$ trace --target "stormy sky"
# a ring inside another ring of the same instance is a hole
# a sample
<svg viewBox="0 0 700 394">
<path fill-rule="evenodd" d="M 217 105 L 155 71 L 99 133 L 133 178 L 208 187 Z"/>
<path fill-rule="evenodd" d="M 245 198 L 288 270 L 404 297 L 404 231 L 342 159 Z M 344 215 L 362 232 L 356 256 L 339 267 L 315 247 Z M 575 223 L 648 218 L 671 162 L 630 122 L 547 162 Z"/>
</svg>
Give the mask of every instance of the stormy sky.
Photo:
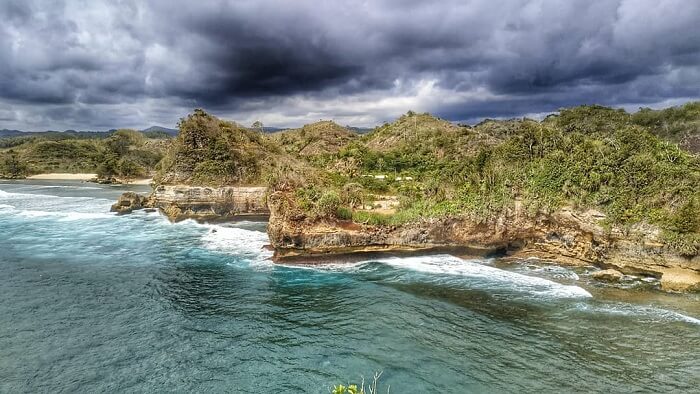
<svg viewBox="0 0 700 394">
<path fill-rule="evenodd" d="M 641 106 L 662 107 L 700 98 L 700 1 L 676 0 L 538 0 L 465 0 L 282 1 L 246 0 L 212 1 L 167 0 L 159 1 L 58 1 L 0 0 L 0 128 L 17 128 L 22 130 L 140 128 L 155 124 L 172 127 L 193 108 L 200 107 L 225 118 L 248 124 L 257 119 L 270 126 L 295 126 L 325 118 L 357 126 L 373 126 L 410 110 L 428 111 L 453 121 L 474 122 L 487 117 L 537 116 L 567 106 L 596 103 L 633 109 Z"/>
</svg>

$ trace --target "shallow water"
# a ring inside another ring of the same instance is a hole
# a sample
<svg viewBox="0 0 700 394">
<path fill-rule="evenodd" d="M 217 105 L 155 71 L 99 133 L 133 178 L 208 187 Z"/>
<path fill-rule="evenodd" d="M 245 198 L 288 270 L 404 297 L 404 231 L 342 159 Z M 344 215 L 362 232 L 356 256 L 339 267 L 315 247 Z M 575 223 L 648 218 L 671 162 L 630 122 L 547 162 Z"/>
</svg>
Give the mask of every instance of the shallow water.
<svg viewBox="0 0 700 394">
<path fill-rule="evenodd" d="M 383 371 L 381 382 L 394 393 L 535 392 L 628 392 L 632 391 L 697 392 L 700 383 L 700 297 L 659 293 L 655 281 L 630 278 L 621 287 L 590 282 L 591 269 L 568 269 L 536 261 L 509 263 L 493 260 L 470 260 L 447 255 L 394 257 L 310 267 L 275 265 L 269 261 L 264 224 L 244 222 L 226 226 L 203 225 L 190 221 L 173 224 L 154 212 L 120 216 L 108 213 L 109 206 L 123 190 L 145 188 L 101 186 L 76 182 L 2 182 L 0 188 L 0 392 L 101 392 L 105 391 L 288 392 L 326 393 L 331 385 L 370 376 L 376 371 Z"/>
</svg>

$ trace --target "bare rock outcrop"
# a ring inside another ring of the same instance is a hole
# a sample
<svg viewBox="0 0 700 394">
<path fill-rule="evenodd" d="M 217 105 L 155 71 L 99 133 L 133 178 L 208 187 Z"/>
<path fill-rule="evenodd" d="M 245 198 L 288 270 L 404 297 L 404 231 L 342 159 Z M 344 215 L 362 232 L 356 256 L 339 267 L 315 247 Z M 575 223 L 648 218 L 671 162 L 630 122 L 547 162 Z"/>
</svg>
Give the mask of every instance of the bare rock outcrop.
<svg viewBox="0 0 700 394">
<path fill-rule="evenodd" d="M 134 192 L 126 192 L 121 195 L 116 203 L 112 205 L 110 211 L 119 214 L 127 214 L 132 212 L 135 210 L 142 209 L 147 200 L 147 198 L 138 194 Z"/>
<path fill-rule="evenodd" d="M 143 208 L 153 208 L 158 209 L 172 221 L 181 221 L 189 218 L 204 221 L 225 221 L 239 219 L 245 217 L 262 217 L 266 218 L 269 214 L 265 200 L 267 188 L 263 187 L 208 187 L 177 185 L 159 185 L 147 198 L 132 192 L 124 193 L 112 207 L 112 211 L 124 214 Z"/>
<path fill-rule="evenodd" d="M 156 187 L 149 198 L 151 207 L 160 209 L 164 213 L 173 221 L 183 220 L 189 218 L 212 221 L 225 221 L 244 216 L 266 216 L 270 213 L 265 203 L 266 187 L 208 187 L 177 185 L 161 185 Z"/>
</svg>

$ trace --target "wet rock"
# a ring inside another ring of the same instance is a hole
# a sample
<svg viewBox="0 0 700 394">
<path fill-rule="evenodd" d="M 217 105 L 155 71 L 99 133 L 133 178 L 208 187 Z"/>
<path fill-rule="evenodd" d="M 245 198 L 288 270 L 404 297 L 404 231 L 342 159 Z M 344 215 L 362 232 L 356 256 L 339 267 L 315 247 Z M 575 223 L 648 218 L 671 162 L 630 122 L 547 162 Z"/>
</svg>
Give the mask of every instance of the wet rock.
<svg viewBox="0 0 700 394">
<path fill-rule="evenodd" d="M 672 268 L 665 270 L 661 278 L 661 288 L 666 291 L 685 292 L 700 291 L 700 273 L 694 270 L 681 268 Z"/>
<path fill-rule="evenodd" d="M 98 177 L 90 179 L 90 183 L 91 182 L 99 184 L 122 184 L 116 178 L 112 177 Z"/>
<path fill-rule="evenodd" d="M 612 282 L 618 282 L 622 280 L 624 276 L 624 274 L 614 269 L 608 269 L 604 270 L 598 271 L 592 274 L 592 277 L 596 279 L 601 281 Z"/>
<path fill-rule="evenodd" d="M 126 192 L 121 195 L 116 203 L 111 206 L 110 212 L 117 212 L 117 214 L 127 214 L 132 212 L 136 210 L 144 208 L 144 204 L 146 200 L 145 197 L 133 192 Z"/>
</svg>

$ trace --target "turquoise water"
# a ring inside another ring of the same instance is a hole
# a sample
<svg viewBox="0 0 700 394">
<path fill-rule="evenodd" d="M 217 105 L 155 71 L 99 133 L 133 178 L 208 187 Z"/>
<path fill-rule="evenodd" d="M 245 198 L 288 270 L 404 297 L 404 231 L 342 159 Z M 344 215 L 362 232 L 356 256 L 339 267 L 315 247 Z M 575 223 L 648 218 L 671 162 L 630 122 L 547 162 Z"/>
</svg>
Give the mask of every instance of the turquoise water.
<svg viewBox="0 0 700 394">
<path fill-rule="evenodd" d="M 269 260 L 263 224 L 246 222 L 225 226 L 204 225 L 189 221 L 172 224 L 154 212 L 115 217 L 107 209 L 124 188 L 78 183 L 3 182 L 0 191 L 0 392 L 248 392 L 253 393 L 294 392 L 327 393 L 331 385 L 370 376 L 376 371 L 383 371 L 381 382 L 395 393 L 532 392 L 697 392 L 700 385 L 700 302 L 698 295 L 671 295 L 658 292 L 656 281 L 630 277 L 621 288 L 589 281 L 591 268 L 568 269 L 533 261 L 508 264 L 492 260 L 472 260 L 444 255 L 385 258 L 363 262 L 304 267 L 274 265 Z"/>
</svg>

